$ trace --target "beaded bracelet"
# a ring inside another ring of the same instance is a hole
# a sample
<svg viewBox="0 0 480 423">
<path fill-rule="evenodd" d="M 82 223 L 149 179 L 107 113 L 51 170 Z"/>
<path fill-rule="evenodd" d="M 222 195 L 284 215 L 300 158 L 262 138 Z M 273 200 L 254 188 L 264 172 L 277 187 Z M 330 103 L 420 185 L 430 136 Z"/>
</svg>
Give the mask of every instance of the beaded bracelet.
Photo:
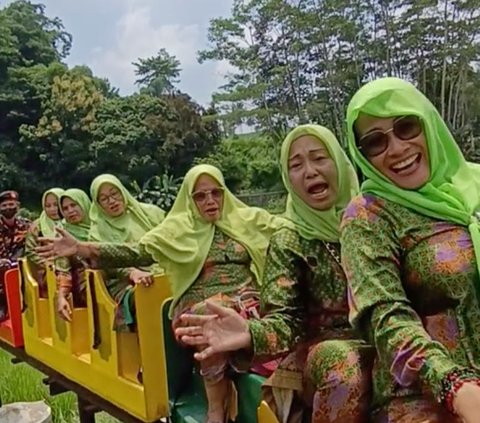
<svg viewBox="0 0 480 423">
<path fill-rule="evenodd" d="M 442 381 L 442 387 L 437 400 L 444 405 L 450 413 L 455 414 L 455 411 L 453 406 L 453 402 L 457 393 L 465 383 L 473 383 L 480 386 L 480 376 L 474 371 L 465 367 L 464 369 L 457 369 L 447 374 L 445 378 Z"/>
</svg>

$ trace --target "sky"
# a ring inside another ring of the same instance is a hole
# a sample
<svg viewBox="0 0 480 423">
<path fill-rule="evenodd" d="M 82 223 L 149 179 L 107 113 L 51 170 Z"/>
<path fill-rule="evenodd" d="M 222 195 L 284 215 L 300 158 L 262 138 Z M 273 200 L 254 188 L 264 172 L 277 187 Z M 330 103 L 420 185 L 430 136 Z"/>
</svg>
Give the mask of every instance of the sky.
<svg viewBox="0 0 480 423">
<path fill-rule="evenodd" d="M 46 14 L 50 17 L 58 16 L 62 21 L 66 29 L 73 37 L 73 44 L 69 57 L 65 60 L 69 66 L 86 65 L 90 67 L 96 76 L 108 78 L 113 86 L 117 87 L 122 95 L 130 94 L 139 88 L 134 84 L 135 78 L 133 63 L 136 59 L 154 56 L 160 48 L 164 48 L 180 60 L 182 70 L 178 87 L 203 105 L 208 104 L 214 91 L 223 84 L 225 74 L 230 70 L 227 62 L 207 62 L 201 65 L 197 61 L 197 50 L 208 48 L 207 31 L 210 19 L 229 15 L 233 0 L 32 0 L 46 5 Z M 12 1 L 0 1 L 0 7 L 4 5 Z"/>
</svg>

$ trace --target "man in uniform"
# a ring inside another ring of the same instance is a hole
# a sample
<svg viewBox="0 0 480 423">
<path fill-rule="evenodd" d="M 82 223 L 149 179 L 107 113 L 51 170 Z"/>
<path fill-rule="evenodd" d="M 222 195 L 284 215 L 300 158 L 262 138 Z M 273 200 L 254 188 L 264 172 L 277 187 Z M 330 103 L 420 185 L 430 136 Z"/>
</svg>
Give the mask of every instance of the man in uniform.
<svg viewBox="0 0 480 423">
<path fill-rule="evenodd" d="M 4 284 L 4 275 L 7 270 L 10 269 L 23 254 L 25 243 L 25 239 L 30 223 L 30 221 L 17 215 L 20 207 L 19 196 L 17 192 L 9 190 L 0 193 L 0 321 L 7 319 L 7 307 Z"/>
</svg>

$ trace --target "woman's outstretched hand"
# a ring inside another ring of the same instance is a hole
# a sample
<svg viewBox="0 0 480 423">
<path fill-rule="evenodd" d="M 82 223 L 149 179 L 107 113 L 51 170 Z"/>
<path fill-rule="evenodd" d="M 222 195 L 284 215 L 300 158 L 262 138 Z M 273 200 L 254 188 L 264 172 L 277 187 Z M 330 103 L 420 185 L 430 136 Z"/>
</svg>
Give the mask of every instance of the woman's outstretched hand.
<svg viewBox="0 0 480 423">
<path fill-rule="evenodd" d="M 60 257 L 69 257 L 77 254 L 80 246 L 80 242 L 74 238 L 71 234 L 62 228 L 56 228 L 56 231 L 59 236 L 55 238 L 39 237 L 38 240 L 39 246 L 35 250 L 39 257 L 44 261 L 46 261 Z"/>
<path fill-rule="evenodd" d="M 251 337 L 247 322 L 243 317 L 234 310 L 219 305 L 214 302 L 206 300 L 208 311 L 212 314 L 206 315 L 182 314 L 181 319 L 185 326 L 179 327 L 175 330 L 176 336 L 182 340 L 185 344 L 193 346 L 206 346 L 203 350 L 194 354 L 195 358 L 200 361 L 204 360 L 218 353 L 247 349 L 251 347 Z"/>
</svg>

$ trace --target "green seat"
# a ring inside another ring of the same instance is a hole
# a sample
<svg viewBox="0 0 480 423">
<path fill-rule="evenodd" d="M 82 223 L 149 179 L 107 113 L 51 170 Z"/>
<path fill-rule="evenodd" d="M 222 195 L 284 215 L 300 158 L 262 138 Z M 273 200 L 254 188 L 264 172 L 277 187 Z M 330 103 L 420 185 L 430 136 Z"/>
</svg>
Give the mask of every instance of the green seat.
<svg viewBox="0 0 480 423">
<path fill-rule="evenodd" d="M 191 351 L 180 346 L 175 340 L 168 315 L 170 302 L 166 302 L 163 307 L 162 313 L 165 341 L 169 395 L 171 419 L 174 423 L 203 423 L 206 417 L 207 403 L 202 379 L 194 365 L 194 361 Z M 242 374 L 235 377 L 235 383 L 238 391 L 239 405 L 237 423 L 257 423 L 256 415 L 261 396 L 261 385 L 265 379 L 259 375 L 251 374 Z"/>
<path fill-rule="evenodd" d="M 240 423 L 257 423 L 257 409 L 261 400 L 261 387 L 266 378 L 256 374 L 249 373 L 239 375 L 235 378 L 235 382 L 238 392 L 239 404 L 237 422 Z"/>
</svg>

